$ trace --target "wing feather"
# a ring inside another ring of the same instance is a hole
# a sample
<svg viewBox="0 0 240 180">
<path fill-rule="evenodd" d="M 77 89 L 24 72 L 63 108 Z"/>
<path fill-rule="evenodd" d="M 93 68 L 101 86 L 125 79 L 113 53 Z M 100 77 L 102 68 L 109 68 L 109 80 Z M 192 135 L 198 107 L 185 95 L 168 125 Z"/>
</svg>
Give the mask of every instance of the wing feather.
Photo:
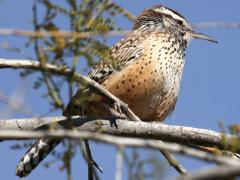
<svg viewBox="0 0 240 180">
<path fill-rule="evenodd" d="M 130 63 L 131 63 L 138 59 L 144 52 L 144 48 L 142 44 L 142 42 L 144 39 L 144 35 L 143 35 L 141 30 L 136 30 L 131 33 L 124 39 L 119 42 L 114 46 L 112 48 L 110 52 L 110 56 L 108 60 L 103 59 L 89 72 L 88 76 L 92 79 L 99 83 L 101 83 L 108 77 L 113 73 L 120 71 L 122 69 Z"/>
</svg>

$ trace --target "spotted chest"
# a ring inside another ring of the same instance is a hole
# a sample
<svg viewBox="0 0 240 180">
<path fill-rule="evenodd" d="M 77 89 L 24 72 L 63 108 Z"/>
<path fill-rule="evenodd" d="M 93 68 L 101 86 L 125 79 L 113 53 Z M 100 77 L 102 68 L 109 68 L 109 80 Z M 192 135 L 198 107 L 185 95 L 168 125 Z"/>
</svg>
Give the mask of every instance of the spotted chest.
<svg viewBox="0 0 240 180">
<path fill-rule="evenodd" d="M 168 114 L 173 110 L 177 99 L 184 61 L 184 50 L 181 50 L 180 43 L 172 36 L 161 33 L 155 33 L 147 37 L 143 42 L 144 52 L 138 59 L 130 63 L 123 69 L 119 72 L 114 73 L 101 84 L 112 93 L 128 104 L 131 109 L 142 119 L 146 121 L 154 120 L 163 121 Z"/>
</svg>

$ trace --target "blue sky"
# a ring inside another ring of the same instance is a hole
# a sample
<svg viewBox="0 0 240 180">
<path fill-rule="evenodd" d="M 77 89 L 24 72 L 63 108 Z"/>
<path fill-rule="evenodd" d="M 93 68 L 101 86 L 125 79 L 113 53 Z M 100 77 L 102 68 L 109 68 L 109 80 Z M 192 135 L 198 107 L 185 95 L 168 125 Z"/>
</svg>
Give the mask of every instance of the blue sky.
<svg viewBox="0 0 240 180">
<path fill-rule="evenodd" d="M 215 44 L 199 40 L 193 40 L 190 45 L 187 51 L 186 62 L 181 86 L 181 90 L 176 109 L 172 116 L 167 119 L 164 123 L 196 127 L 201 128 L 209 128 L 215 130 L 219 130 L 219 122 L 223 122 L 227 128 L 229 125 L 239 123 L 240 117 L 240 113 L 239 109 L 240 105 L 240 60 L 239 55 L 240 49 L 240 29 L 209 28 L 207 29 L 197 29 L 197 31 L 210 35 L 217 39 L 219 43 Z M 208 22 L 212 21 L 223 22 L 239 22 L 240 13 L 239 9 L 240 5 L 240 1 L 228 0 L 210 0 L 193 1 L 187 0 L 183 1 L 171 0 L 160 1 L 152 0 L 122 0 L 117 3 L 137 15 L 144 9 L 159 3 L 163 4 L 182 13 L 191 23 L 200 22 Z M 18 77 L 19 72 L 15 70 L 0 70 L 0 90 L 9 96 L 22 89 L 24 83 L 24 102 L 26 106 L 31 108 L 34 113 L 43 114 L 48 111 L 48 101 L 41 98 L 42 91 L 34 91 L 32 88 L 33 77 L 23 80 Z M 0 2 L 0 28 L 32 29 L 31 22 L 32 16 L 31 7 L 33 1 L 27 0 L 6 0 Z M 0 158 L 1 176 L 7 179 L 17 179 L 14 173 L 16 164 L 24 152 L 23 150 L 19 151 L 10 150 L 9 146 L 15 142 L 3 142 L 0 146 L 1 154 Z M 110 146 L 94 144 L 94 155 L 97 161 L 103 166 L 104 172 L 102 179 L 114 179 L 115 157 L 115 149 Z M 58 172 L 59 163 L 48 170 L 41 167 L 34 171 L 27 179 L 66 179 L 65 173 Z M 74 160 L 73 164 L 74 166 L 73 170 L 74 180 L 81 176 L 84 180 L 86 176 L 86 166 L 78 155 Z M 0 49 L 0 58 L 9 58 L 24 59 L 33 56 L 32 52 L 27 50 L 21 54 L 10 52 Z M 16 46 L 21 47 L 25 41 L 25 38 L 15 37 L 6 37 L 0 36 L 0 44 L 7 42 L 12 46 Z M 185 165 L 188 170 L 193 170 L 201 167 L 205 165 L 189 158 L 180 158 L 181 162 Z M 120 18 L 119 25 L 125 29 L 130 29 L 132 24 Z M 166 165 L 166 177 L 176 175 L 176 172 Z M 111 45 L 116 42 L 116 38 L 108 40 Z M 0 103 L 0 111 L 5 108 L 5 104 Z M 24 115 L 17 114 L 11 117 L 24 117 Z M 3 119 L 4 114 L 0 114 L 0 119 Z M 142 151 L 143 155 L 148 152 Z"/>
</svg>

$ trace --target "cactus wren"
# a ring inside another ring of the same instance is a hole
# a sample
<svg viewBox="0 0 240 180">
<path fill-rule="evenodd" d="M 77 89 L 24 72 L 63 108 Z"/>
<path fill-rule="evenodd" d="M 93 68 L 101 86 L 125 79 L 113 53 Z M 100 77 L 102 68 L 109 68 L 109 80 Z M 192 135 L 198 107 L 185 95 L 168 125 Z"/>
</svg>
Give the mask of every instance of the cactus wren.
<svg viewBox="0 0 240 180">
<path fill-rule="evenodd" d="M 103 61 L 90 71 L 89 77 L 96 81 L 117 97 L 128 104 L 130 109 L 143 121 L 163 121 L 174 109 L 177 99 L 183 70 L 184 64 L 185 50 L 189 42 L 193 38 L 204 39 L 209 41 L 216 42 L 214 39 L 206 35 L 193 31 L 191 26 L 185 18 L 175 11 L 161 5 L 157 5 L 150 9 L 144 10 L 136 20 L 133 29 L 128 36 L 115 45 L 112 49 L 110 54 L 116 63 L 117 69 L 110 63 Z M 49 139 L 39 139 L 20 161 L 17 167 L 16 174 L 21 177 L 28 175 L 39 163 L 59 142 L 53 141 Z M 73 115 L 80 114 L 79 109 L 80 104 L 77 104 L 77 99 L 83 94 L 79 90 L 70 102 L 64 115 Z M 96 103 L 95 108 L 99 109 L 99 114 L 104 115 L 110 115 L 109 111 Z"/>
</svg>

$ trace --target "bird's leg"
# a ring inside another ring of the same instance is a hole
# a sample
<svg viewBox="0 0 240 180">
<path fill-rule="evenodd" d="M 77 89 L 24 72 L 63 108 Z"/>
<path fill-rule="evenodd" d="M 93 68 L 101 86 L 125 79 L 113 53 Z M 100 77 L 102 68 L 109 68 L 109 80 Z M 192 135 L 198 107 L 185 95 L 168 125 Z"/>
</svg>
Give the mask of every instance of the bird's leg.
<svg viewBox="0 0 240 180">
<path fill-rule="evenodd" d="M 121 109 L 121 105 L 119 101 L 118 101 L 114 103 L 113 106 L 115 110 L 121 114 L 123 114 Z"/>
<path fill-rule="evenodd" d="M 114 102 L 113 105 L 113 107 L 110 106 L 106 104 L 104 104 L 105 107 L 109 109 L 110 113 L 114 116 L 121 119 L 127 119 L 127 116 L 122 112 L 120 103 L 118 102 Z"/>
</svg>

